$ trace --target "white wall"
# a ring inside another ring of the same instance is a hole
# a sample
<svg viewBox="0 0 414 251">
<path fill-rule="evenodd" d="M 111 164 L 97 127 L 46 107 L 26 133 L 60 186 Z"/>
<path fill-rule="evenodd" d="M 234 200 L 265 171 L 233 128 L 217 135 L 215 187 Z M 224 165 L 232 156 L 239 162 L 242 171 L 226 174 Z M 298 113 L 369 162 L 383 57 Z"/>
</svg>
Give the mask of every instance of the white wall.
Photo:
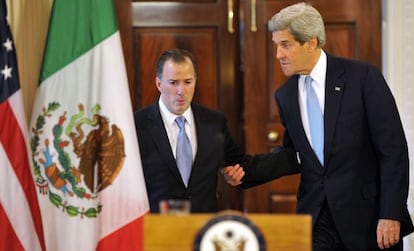
<svg viewBox="0 0 414 251">
<path fill-rule="evenodd" d="M 410 166 L 410 183 L 408 204 L 412 219 L 414 219 L 414 13 L 414 0 L 382 0 L 383 10 L 383 16 L 382 20 L 383 28 L 383 72 L 392 90 L 398 106 L 407 138 L 411 163 Z M 405 250 L 414 251 L 414 233 L 404 239 Z"/>
</svg>

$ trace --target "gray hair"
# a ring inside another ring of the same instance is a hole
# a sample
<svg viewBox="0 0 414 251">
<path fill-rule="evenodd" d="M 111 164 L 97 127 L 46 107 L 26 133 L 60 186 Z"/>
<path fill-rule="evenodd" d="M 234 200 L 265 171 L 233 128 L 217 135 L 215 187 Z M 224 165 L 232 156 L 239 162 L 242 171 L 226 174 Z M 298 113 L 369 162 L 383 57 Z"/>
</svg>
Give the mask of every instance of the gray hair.
<svg viewBox="0 0 414 251">
<path fill-rule="evenodd" d="M 316 37 L 318 41 L 318 47 L 322 48 L 325 43 L 325 32 L 324 23 L 321 15 L 315 8 L 310 5 L 306 3 L 302 2 L 286 7 L 276 14 L 270 19 L 268 23 L 268 27 L 269 31 L 273 32 L 283 30 L 287 30 L 291 33 L 295 40 L 302 44 L 310 40 L 311 38 Z"/>
</svg>

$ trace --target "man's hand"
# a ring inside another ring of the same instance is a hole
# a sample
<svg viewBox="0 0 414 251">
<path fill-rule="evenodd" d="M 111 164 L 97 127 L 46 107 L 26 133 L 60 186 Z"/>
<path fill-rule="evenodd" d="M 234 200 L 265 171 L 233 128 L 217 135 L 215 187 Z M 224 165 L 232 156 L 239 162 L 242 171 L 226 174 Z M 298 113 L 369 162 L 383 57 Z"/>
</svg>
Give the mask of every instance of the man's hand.
<svg viewBox="0 0 414 251">
<path fill-rule="evenodd" d="M 227 166 L 223 168 L 222 169 L 221 171 L 224 177 L 227 182 L 228 183 L 233 186 L 237 186 L 237 185 L 241 184 L 241 180 L 245 174 L 245 173 L 242 167 L 238 164 L 237 164 L 233 166 Z"/>
<path fill-rule="evenodd" d="M 389 248 L 394 245 L 398 243 L 400 240 L 400 222 L 395 220 L 385 219 L 380 219 L 378 223 L 377 230 L 377 242 L 378 246 L 380 249 Z"/>
</svg>

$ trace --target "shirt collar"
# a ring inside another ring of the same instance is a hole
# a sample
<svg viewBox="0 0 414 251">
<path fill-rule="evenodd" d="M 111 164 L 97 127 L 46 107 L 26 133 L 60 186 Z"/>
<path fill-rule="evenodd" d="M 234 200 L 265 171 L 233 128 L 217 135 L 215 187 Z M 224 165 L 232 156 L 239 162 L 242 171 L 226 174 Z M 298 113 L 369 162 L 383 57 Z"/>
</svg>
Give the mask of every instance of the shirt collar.
<svg viewBox="0 0 414 251">
<path fill-rule="evenodd" d="M 319 58 L 315 66 L 310 74 L 310 75 L 315 82 L 319 85 L 323 85 L 324 87 L 325 82 L 327 66 L 327 57 L 326 53 L 322 50 Z"/>
<path fill-rule="evenodd" d="M 161 114 L 161 115 L 163 118 L 164 122 L 171 126 L 175 124 L 175 119 L 179 116 L 184 116 L 187 122 L 190 126 L 193 126 L 193 119 L 191 105 L 189 107 L 182 115 L 177 115 L 170 112 L 160 97 L 158 102 Z"/>
</svg>

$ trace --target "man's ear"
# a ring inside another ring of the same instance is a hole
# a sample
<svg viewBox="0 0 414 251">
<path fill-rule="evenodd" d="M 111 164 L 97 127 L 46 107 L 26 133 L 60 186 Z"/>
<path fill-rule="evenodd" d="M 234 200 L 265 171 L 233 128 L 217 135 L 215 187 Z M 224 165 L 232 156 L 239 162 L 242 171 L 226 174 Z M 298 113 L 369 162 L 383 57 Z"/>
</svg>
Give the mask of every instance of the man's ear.
<svg viewBox="0 0 414 251">
<path fill-rule="evenodd" d="M 161 92 L 161 81 L 157 76 L 155 79 L 155 84 L 158 90 Z"/>
<path fill-rule="evenodd" d="M 317 37 L 315 37 L 311 38 L 308 42 L 308 47 L 309 45 L 308 49 L 311 51 L 314 51 L 317 47 L 318 49 L 318 41 Z"/>
</svg>

